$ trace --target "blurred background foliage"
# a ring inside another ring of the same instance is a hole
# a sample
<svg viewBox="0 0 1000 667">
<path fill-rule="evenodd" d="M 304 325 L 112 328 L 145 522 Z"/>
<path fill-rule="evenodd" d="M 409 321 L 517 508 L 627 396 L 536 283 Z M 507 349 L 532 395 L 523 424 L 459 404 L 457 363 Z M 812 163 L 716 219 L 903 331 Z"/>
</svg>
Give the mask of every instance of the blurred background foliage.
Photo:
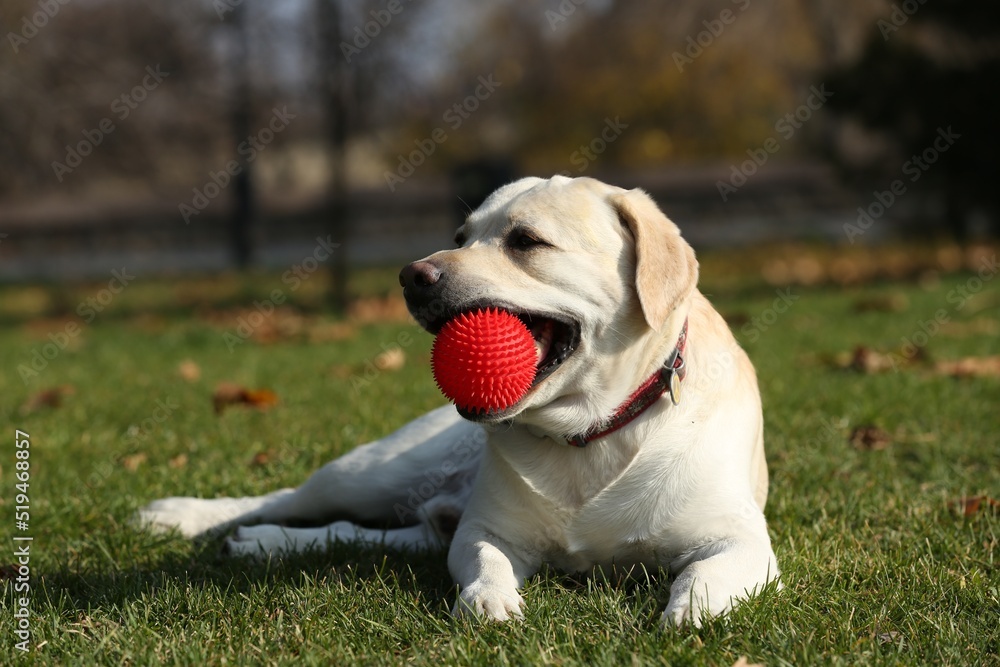
<svg viewBox="0 0 1000 667">
<path fill-rule="evenodd" d="M 997 233 L 998 189 L 994 187 L 1000 14 L 997 4 L 975 0 L 719 0 L 674 2 L 589 0 L 471 3 L 395 0 L 293 0 L 276 4 L 257 0 L 4 0 L 0 13 L 5 41 L 0 53 L 0 227 L 9 237 L 0 254 L 30 253 L 32 233 L 56 236 L 58 226 L 92 224 L 117 206 L 144 220 L 194 233 L 176 211 L 234 158 L 248 173 L 244 187 L 227 187 L 200 219 L 204 229 L 240 214 L 257 225 L 291 224 L 281 216 L 298 210 L 334 222 L 324 227 L 345 243 L 364 225 L 365 191 L 378 206 L 392 200 L 415 211 L 413 199 L 439 193 L 444 228 L 453 226 L 452 208 L 475 204 L 475 184 L 457 206 L 464 169 L 492 167 L 482 191 L 518 174 L 579 173 L 646 187 L 662 198 L 698 191 L 706 204 L 691 211 L 719 211 L 719 185 L 771 137 L 779 148 L 754 170 L 762 180 L 785 172 L 788 191 L 808 177 L 833 193 L 844 224 L 896 178 L 906 160 L 931 146 L 940 129 L 952 127 L 961 137 L 888 219 L 919 218 L 920 229 L 964 239 Z M 277 108 L 295 116 L 248 164 L 237 146 L 266 126 Z M 788 137 L 777 133 L 777 124 L 805 104 L 817 85 L 833 95 Z M 422 145 L 431 147 L 400 183 L 392 178 Z M 163 72 L 162 82 L 130 99 L 151 68 Z M 627 127 L 611 140 L 594 144 L 609 123 Z M 67 172 L 71 152 L 89 141 L 94 146 Z M 735 207 L 728 214 L 734 225 L 747 212 Z M 598 145 L 602 151 L 584 159 L 580 150 Z M 93 134 L 107 118 L 114 131 Z M 404 217 L 385 210 L 374 218 Z M 679 173 L 693 181 L 678 186 Z"/>
<path fill-rule="evenodd" d="M 356 33 L 389 3 L 377 0 L 339 6 L 344 44 L 369 43 L 351 54 L 335 47 L 336 59 L 350 59 L 351 155 L 360 161 L 350 174 L 358 184 L 380 185 L 384 168 L 443 123 L 442 114 L 471 93 L 478 77 L 493 75 L 502 92 L 476 115 L 473 128 L 449 138 L 428 170 L 446 171 L 449 162 L 493 153 L 516 154 L 527 172 L 566 170 L 571 151 L 592 139 L 605 117 L 622 117 L 630 133 L 601 157 L 608 165 L 661 166 L 666 162 L 735 157 L 773 131 L 774 120 L 802 103 L 798 96 L 830 66 L 849 63 L 860 54 L 862 32 L 876 20 L 879 3 L 766 0 L 663 3 L 642 0 L 635 2 L 488 3 L 401 2 L 402 10 L 372 38 Z M 114 192 L 116 184 L 160 192 L 189 185 L 189 171 L 229 159 L 233 148 L 226 123 L 242 69 L 229 61 L 236 13 L 243 12 L 250 45 L 247 62 L 253 115 L 259 125 L 279 102 L 302 114 L 279 150 L 266 157 L 278 191 L 283 171 L 301 178 L 323 136 L 325 50 L 320 43 L 317 2 L 267 3 L 191 0 L 169 3 L 110 0 L 60 5 L 58 13 L 14 54 L 9 43 L 2 59 L 3 193 L 8 196 L 44 190 Z M 123 120 L 82 172 L 58 184 L 51 166 L 82 133 L 111 115 L 110 104 L 142 79 L 145 67 L 153 63 L 170 73 L 165 86 Z M 690 64 L 674 62 L 676 52 L 690 58 L 688 44 L 726 9 L 736 17 Z M 20 35 L 24 19 L 39 11 L 39 0 L 9 0 L 0 11 L 7 29 Z M 844 25 L 831 31 L 826 16 Z"/>
</svg>

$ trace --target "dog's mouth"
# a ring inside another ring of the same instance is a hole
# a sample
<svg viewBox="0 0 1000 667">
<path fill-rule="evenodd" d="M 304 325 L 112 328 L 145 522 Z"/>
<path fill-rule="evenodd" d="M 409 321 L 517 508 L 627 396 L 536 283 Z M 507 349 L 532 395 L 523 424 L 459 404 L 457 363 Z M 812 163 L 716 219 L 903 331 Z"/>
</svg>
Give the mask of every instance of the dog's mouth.
<svg viewBox="0 0 1000 667">
<path fill-rule="evenodd" d="M 532 389 L 554 372 L 570 357 L 579 345 L 580 335 L 580 326 L 573 322 L 568 322 L 540 315 L 514 312 L 530 331 L 535 342 L 536 352 L 538 359 L 536 366 L 536 374 L 532 384 Z"/>
<path fill-rule="evenodd" d="M 537 356 L 536 373 L 528 392 L 529 393 L 561 367 L 580 346 L 580 325 L 573 321 L 542 314 L 522 311 L 502 305 L 492 304 L 488 306 L 478 304 L 458 312 L 449 313 L 426 324 L 426 328 L 430 333 L 437 335 L 445 323 L 462 312 L 467 312 L 486 307 L 500 308 L 517 316 L 525 325 L 533 337 Z M 460 413 L 467 418 L 481 421 L 502 418 L 506 413 L 516 410 L 516 406 L 512 406 L 501 412 L 471 412 L 459 408 Z"/>
</svg>

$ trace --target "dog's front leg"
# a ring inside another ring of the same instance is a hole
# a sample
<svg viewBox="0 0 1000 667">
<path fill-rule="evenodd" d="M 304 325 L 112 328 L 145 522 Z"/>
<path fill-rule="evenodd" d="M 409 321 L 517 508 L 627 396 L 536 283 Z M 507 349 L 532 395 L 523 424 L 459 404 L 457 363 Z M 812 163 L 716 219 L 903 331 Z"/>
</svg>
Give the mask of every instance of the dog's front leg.
<svg viewBox="0 0 1000 667">
<path fill-rule="evenodd" d="M 448 562 L 451 574 L 460 587 L 460 594 L 452 612 L 454 616 L 473 615 L 500 621 L 508 620 L 512 616 L 521 618 L 523 601 L 518 591 L 523 586 L 524 580 L 538 569 L 538 563 L 521 553 L 517 548 L 479 526 L 463 524 L 458 529 L 449 551 Z"/>
<path fill-rule="evenodd" d="M 671 588 L 670 598 L 661 620 L 664 625 L 680 625 L 690 622 L 696 627 L 701 627 L 703 618 L 723 615 L 739 601 L 746 599 L 758 592 L 770 581 L 777 579 L 779 575 L 777 564 L 768 536 L 765 531 L 763 535 L 749 535 L 720 540 L 701 547 L 672 563 L 671 569 L 679 572 Z"/>
</svg>

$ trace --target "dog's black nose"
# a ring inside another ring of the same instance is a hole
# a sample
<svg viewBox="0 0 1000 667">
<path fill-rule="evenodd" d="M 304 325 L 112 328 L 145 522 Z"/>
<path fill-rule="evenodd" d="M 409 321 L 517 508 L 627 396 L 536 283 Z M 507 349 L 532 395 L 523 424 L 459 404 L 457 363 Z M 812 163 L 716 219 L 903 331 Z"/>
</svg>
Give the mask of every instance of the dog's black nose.
<svg viewBox="0 0 1000 667">
<path fill-rule="evenodd" d="M 402 287 L 407 288 L 421 288 L 430 287 L 436 284 L 441 277 L 442 273 L 440 269 L 430 262 L 424 261 L 417 261 L 403 268 L 399 275 L 399 282 Z"/>
</svg>

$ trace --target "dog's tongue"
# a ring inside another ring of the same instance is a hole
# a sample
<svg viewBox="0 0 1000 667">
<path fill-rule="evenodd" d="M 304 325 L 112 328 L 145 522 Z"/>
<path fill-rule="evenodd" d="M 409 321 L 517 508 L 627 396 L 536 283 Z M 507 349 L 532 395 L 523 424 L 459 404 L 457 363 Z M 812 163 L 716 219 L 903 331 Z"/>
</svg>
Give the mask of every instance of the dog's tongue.
<svg viewBox="0 0 1000 667">
<path fill-rule="evenodd" d="M 545 359 L 549 352 L 553 341 L 554 327 L 554 323 L 550 320 L 546 320 L 532 328 L 531 332 L 534 339 L 537 357 L 536 365 L 541 363 Z"/>
</svg>

